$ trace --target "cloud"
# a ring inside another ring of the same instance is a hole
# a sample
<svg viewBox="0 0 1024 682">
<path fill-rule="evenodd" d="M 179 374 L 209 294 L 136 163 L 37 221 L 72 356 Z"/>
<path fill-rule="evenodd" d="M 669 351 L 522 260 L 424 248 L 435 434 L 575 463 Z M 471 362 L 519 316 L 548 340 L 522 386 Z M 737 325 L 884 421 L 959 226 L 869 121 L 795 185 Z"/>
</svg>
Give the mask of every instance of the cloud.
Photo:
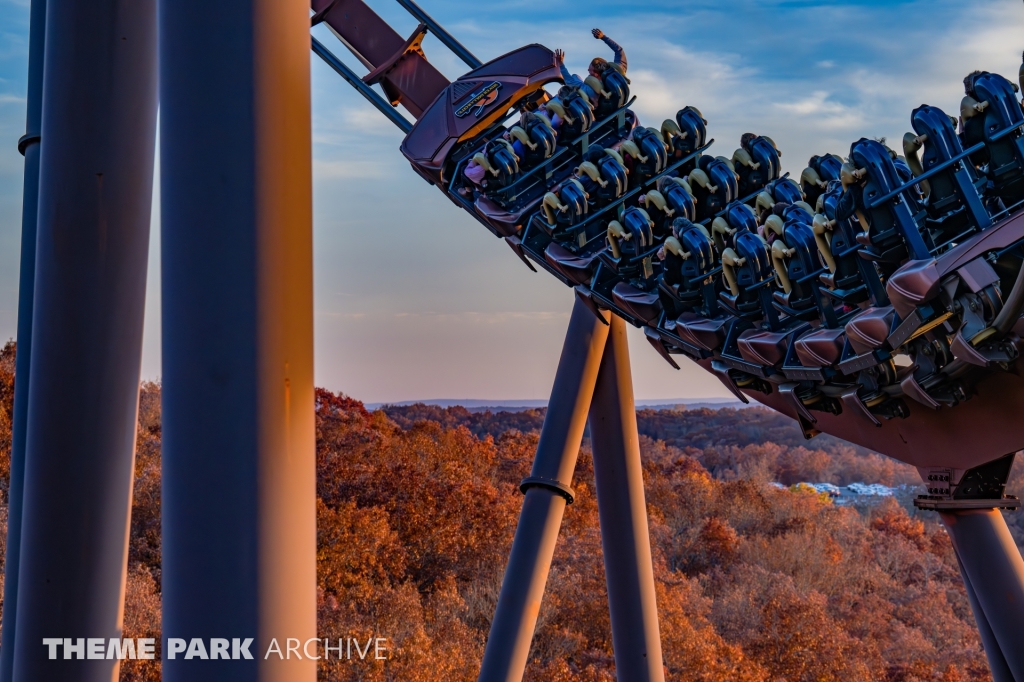
<svg viewBox="0 0 1024 682">
<path fill-rule="evenodd" d="M 357 157 L 351 160 L 344 160 L 316 158 L 313 162 L 313 172 L 315 181 L 319 183 L 343 179 L 376 180 L 388 177 L 388 171 L 392 167 L 392 163 L 379 163 L 363 158 Z"/>
<path fill-rule="evenodd" d="M 846 106 L 831 99 L 831 95 L 828 91 L 820 90 L 814 92 L 808 97 L 790 102 L 774 102 L 773 106 L 784 113 L 791 114 L 800 124 L 809 124 L 803 130 L 847 130 L 863 123 L 865 115 L 855 108 Z"/>
</svg>

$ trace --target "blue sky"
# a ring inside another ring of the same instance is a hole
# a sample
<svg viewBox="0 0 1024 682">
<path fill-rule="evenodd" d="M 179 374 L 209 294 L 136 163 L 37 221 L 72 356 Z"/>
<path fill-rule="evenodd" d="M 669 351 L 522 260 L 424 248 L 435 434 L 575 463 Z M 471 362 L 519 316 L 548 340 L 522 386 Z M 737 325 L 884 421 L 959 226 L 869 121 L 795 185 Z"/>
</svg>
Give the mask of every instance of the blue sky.
<svg viewBox="0 0 1024 682">
<path fill-rule="evenodd" d="M 565 49 L 570 68 L 577 72 L 606 48 L 588 34 L 597 25 L 627 49 L 637 110 L 643 123 L 654 126 L 686 104 L 699 107 L 707 118 L 716 154 L 730 155 L 744 131 L 768 134 L 780 145 L 784 168 L 798 175 L 812 153 L 845 153 L 859 136 L 902 138 L 912 109 L 925 102 L 956 114 L 966 72 L 983 68 L 1015 79 L 1024 47 L 1024 4 L 1018 0 L 843 1 L 775 0 L 653 0 L 641 3 L 609 2 L 420 0 L 422 6 L 484 61 L 531 41 Z M 411 171 L 398 152 L 401 134 L 313 56 L 314 206 L 317 383 L 370 402 L 431 398 L 546 398 L 573 300 L 571 291 L 549 276 L 530 273 L 509 249 Z M 0 0 L 0 338 L 15 336 L 22 174 L 16 141 L 24 133 L 28 0 Z M 675 372 L 635 332 L 631 337 L 634 377 L 638 399 L 726 396 L 717 381 L 690 364 Z M 146 378 L 159 378 L 159 238 L 153 232 L 143 372 Z M 461 63 L 429 36 L 424 45 L 429 58 L 451 79 L 464 72 Z M 369 4 L 405 35 L 417 24 L 395 2 L 369 0 Z M 331 37 L 317 32 L 323 41 L 361 74 L 358 63 Z"/>
</svg>

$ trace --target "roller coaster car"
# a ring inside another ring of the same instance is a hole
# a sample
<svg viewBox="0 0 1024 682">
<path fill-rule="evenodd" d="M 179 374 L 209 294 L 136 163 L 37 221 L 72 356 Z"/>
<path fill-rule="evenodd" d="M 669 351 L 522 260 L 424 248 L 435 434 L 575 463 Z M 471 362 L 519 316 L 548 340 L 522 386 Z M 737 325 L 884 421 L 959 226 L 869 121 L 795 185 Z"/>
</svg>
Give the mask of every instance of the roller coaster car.
<svg viewBox="0 0 1024 682">
<path fill-rule="evenodd" d="M 631 139 L 622 143 L 619 151 L 628 154 L 633 160 L 630 181 L 630 188 L 634 188 L 646 183 L 652 178 L 665 170 L 669 163 L 668 149 L 662 138 L 662 132 L 649 128 L 638 127 L 633 130 Z"/>
<path fill-rule="evenodd" d="M 980 72 L 969 77 L 968 96 L 979 103 L 974 112 L 965 112 L 973 115 L 965 117 L 965 144 L 969 146 L 984 141 L 987 153 L 983 157 L 986 162 L 984 172 L 994 188 L 994 193 L 1001 198 L 1005 207 L 1009 208 L 1024 200 L 1024 137 L 1017 126 L 1024 122 L 1024 112 L 1015 95 L 1011 82 L 999 75 L 986 72 Z"/>
<path fill-rule="evenodd" d="M 834 154 L 812 156 L 809 160 L 808 165 L 802 173 L 800 180 L 800 187 L 808 204 L 816 208 L 818 198 L 824 193 L 829 183 L 833 181 L 839 181 L 843 162 L 842 158 Z"/>
<path fill-rule="evenodd" d="M 929 253 L 914 219 L 921 207 L 906 192 L 895 194 L 890 201 L 874 203 L 879 199 L 902 187 L 904 183 L 887 148 L 877 141 L 863 138 L 851 146 L 851 166 L 844 169 L 842 180 L 845 190 L 837 208 L 838 219 L 857 218 L 862 230 L 855 239 L 863 246 L 863 256 L 876 262 L 884 274 L 889 274 L 908 258 L 926 258 Z"/>
<path fill-rule="evenodd" d="M 553 114 L 557 114 L 562 120 L 561 127 L 559 131 L 560 140 L 568 140 L 579 136 L 589 131 L 595 122 L 594 111 L 588 99 L 579 88 L 564 86 L 559 89 L 557 97 L 551 100 L 544 105 L 547 110 Z"/>
<path fill-rule="evenodd" d="M 950 163 L 953 159 L 962 155 L 963 148 L 949 117 L 938 108 L 924 105 L 913 111 L 911 119 L 916 135 L 909 133 L 904 137 L 904 150 L 907 161 L 915 176 L 945 167 L 917 185 L 924 196 L 923 204 L 927 213 L 923 220 L 927 238 L 933 251 L 954 242 L 958 242 L 970 234 L 990 227 L 992 222 L 978 191 L 978 186 L 984 186 L 984 179 L 980 181 L 972 165 L 958 162 Z"/>
<path fill-rule="evenodd" d="M 597 119 L 602 119 L 612 114 L 626 105 L 629 99 L 629 80 L 615 68 L 609 68 L 604 71 L 600 78 L 589 75 L 585 82 L 598 96 L 594 106 L 594 114 Z"/>
<path fill-rule="evenodd" d="M 424 111 L 402 143 L 401 150 L 418 174 L 432 184 L 448 183 L 456 169 L 453 151 L 457 145 L 477 139 L 507 115 L 510 108 L 524 102 L 536 101 L 543 96 L 542 87 L 547 83 L 562 80 L 551 49 L 536 44 L 519 48 L 464 75 L 448 85 Z"/>
<path fill-rule="evenodd" d="M 732 159 L 706 155 L 706 120 L 689 106 L 656 129 L 636 128 L 636 117 L 624 106 L 595 121 L 589 104 L 570 88 L 550 102 L 540 86 L 560 79 L 551 50 L 532 45 L 487 64 L 451 84 L 423 114 L 401 147 L 423 178 L 445 185 L 451 198 L 507 241 L 528 264 L 537 263 L 571 286 L 597 312 L 607 308 L 638 326 L 666 360 L 681 351 L 718 377 L 741 401 L 750 396 L 799 420 L 807 436 L 824 431 L 917 465 L 970 468 L 1024 447 L 1024 435 L 1005 426 L 1024 412 L 1024 379 L 1017 373 L 1024 311 L 1024 199 L 1024 115 L 1005 78 L 983 73 L 971 75 L 964 111 L 965 132 L 958 138 L 944 113 L 928 105 L 916 109 L 904 148 L 906 161 L 879 141 L 862 139 L 852 145 L 848 160 L 832 155 L 813 157 L 798 181 L 778 173 L 777 152 L 768 138 L 747 138 Z M 532 112 L 541 106 L 566 117 L 553 149 L 547 129 L 525 116 L 508 132 L 502 122 L 518 111 Z M 489 168 L 485 192 L 463 184 L 463 168 L 480 154 Z M 523 145 L 518 160 L 509 142 Z"/>
<path fill-rule="evenodd" d="M 695 200 L 697 219 L 702 221 L 711 219 L 724 210 L 727 205 L 739 198 L 738 179 L 728 159 L 721 157 L 701 156 L 698 161 L 698 167 L 689 173 L 688 183 Z"/>
<path fill-rule="evenodd" d="M 734 169 L 739 177 L 738 184 L 738 196 L 746 197 L 754 194 L 765 188 L 768 183 L 779 178 L 781 174 L 781 167 L 780 154 L 770 138 L 763 136 L 754 136 L 747 134 L 741 142 L 741 147 L 734 152 L 732 159 Z"/>
<path fill-rule="evenodd" d="M 526 114 L 519 125 L 512 127 L 509 131 L 510 138 L 517 141 L 522 145 L 524 152 L 520 161 L 520 166 L 524 169 L 531 169 L 551 157 L 555 152 L 557 145 L 557 136 L 546 117 L 533 114 Z"/>
</svg>

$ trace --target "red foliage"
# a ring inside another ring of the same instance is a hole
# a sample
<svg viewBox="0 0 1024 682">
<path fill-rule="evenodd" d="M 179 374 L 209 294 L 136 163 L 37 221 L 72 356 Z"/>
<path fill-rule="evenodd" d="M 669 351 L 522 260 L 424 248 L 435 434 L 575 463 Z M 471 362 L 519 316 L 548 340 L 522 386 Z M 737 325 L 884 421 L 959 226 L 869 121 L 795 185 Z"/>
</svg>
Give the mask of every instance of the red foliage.
<svg viewBox="0 0 1024 682">
<path fill-rule="evenodd" d="M 756 440 L 755 431 L 788 437 L 770 414 L 757 416 L 729 442 L 720 435 L 736 423 L 730 414 L 711 418 L 711 427 L 693 415 L 674 427 L 671 412 L 646 415 L 648 431 L 661 430 L 685 449 L 646 437 L 641 439 L 666 678 L 675 681 L 885 680 L 889 682 L 991 680 L 947 536 L 931 518 L 912 516 L 894 500 L 864 511 L 834 506 L 825 496 L 799 489 L 778 489 L 765 482 L 778 473 L 796 478 L 807 466 L 833 481 L 860 471 L 899 478 L 904 469 L 837 443 L 817 450 Z M 537 443 L 537 432 L 525 428 L 537 415 L 517 417 L 511 430 L 495 432 L 505 417 L 492 415 L 472 421 L 459 411 L 445 411 L 443 423 L 405 419 L 399 424 L 346 396 L 316 391 L 319 633 L 331 637 L 388 637 L 388 660 L 321 661 L 319 679 L 410 682 L 475 680 L 522 501 L 516 485 L 528 473 Z M 578 499 L 566 512 L 528 664 L 527 679 L 539 682 L 592 682 L 616 679 L 591 455 L 582 448 L 574 482 Z M 145 384 L 141 390 L 124 636 L 160 636 L 160 444 L 159 385 Z M 14 348 L 10 344 L 0 354 L 0 478 L 7 489 Z M 126 662 L 121 680 L 159 680 L 159 661 Z"/>
</svg>

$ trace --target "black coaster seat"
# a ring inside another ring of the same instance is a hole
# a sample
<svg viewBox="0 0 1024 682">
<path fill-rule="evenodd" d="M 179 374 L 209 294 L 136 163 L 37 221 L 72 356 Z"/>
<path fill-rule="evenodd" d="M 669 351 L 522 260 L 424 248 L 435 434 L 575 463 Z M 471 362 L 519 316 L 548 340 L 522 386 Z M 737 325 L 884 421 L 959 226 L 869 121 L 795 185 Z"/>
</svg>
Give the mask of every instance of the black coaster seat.
<svg viewBox="0 0 1024 682">
<path fill-rule="evenodd" d="M 1019 129 L 998 139 L 994 139 L 996 135 L 1010 128 L 1024 123 L 1024 113 L 1011 84 L 1007 79 L 997 74 L 982 72 L 973 77 L 973 95 L 976 100 L 988 103 L 980 117 L 983 123 L 982 134 L 988 153 L 987 176 L 994 186 L 994 191 L 1002 200 L 1006 207 L 1011 207 L 1024 200 L 1024 133 Z"/>
<path fill-rule="evenodd" d="M 557 136 L 545 117 L 532 114 L 525 114 L 520 124 L 511 128 L 509 134 L 511 139 L 519 141 L 525 151 L 520 160 L 520 166 L 525 169 L 533 168 L 549 158 L 554 154 L 557 146 Z"/>
<path fill-rule="evenodd" d="M 933 250 L 954 240 L 958 242 L 971 233 L 989 228 L 992 222 L 977 189 L 978 177 L 972 164 L 965 160 L 949 167 L 921 183 L 921 190 L 927 195 L 923 203 L 927 213 L 925 225 Z M 904 140 L 904 149 L 907 160 L 916 176 L 929 171 L 961 154 L 964 150 L 948 115 L 936 107 L 923 105 L 912 112 L 911 120 L 916 136 L 908 133 Z"/>
</svg>

